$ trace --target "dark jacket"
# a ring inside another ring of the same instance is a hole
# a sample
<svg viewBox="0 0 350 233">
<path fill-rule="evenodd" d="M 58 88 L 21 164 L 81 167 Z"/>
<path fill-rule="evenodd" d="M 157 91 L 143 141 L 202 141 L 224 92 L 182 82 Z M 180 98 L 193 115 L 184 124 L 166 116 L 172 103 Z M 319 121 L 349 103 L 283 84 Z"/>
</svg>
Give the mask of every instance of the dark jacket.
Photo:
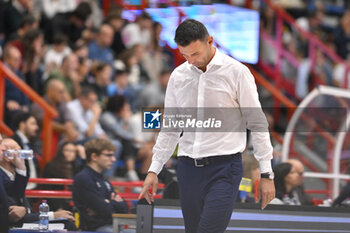
<svg viewBox="0 0 350 233">
<path fill-rule="evenodd" d="M 21 220 L 16 223 L 14 223 L 10 226 L 21 226 L 23 223 L 28 222 L 26 223 L 37 221 L 39 220 L 38 214 L 35 214 L 31 213 L 31 209 L 28 201 L 25 196 L 25 191 L 28 180 L 28 176 L 23 176 L 17 173 L 15 175 L 15 180 L 11 181 L 8 175 L 1 169 L 0 170 L 0 174 L 4 187 L 5 188 L 8 200 L 8 205 L 10 206 L 14 205 L 21 206 L 25 207 L 27 209 L 27 213 Z"/>
<path fill-rule="evenodd" d="M 112 186 L 108 180 L 103 177 L 103 175 L 98 173 L 88 166 L 87 165 L 84 169 L 75 176 L 73 186 L 73 200 L 80 213 L 80 218 L 81 228 L 84 230 L 94 231 L 99 227 L 112 224 L 112 213 L 128 213 L 128 208 L 126 202 L 118 202 L 111 199 L 111 195 L 114 191 Z"/>
<path fill-rule="evenodd" d="M 26 208 L 26 213 L 22 219 L 15 223 L 10 224 L 10 227 L 21 227 L 25 223 L 31 223 L 39 221 L 39 213 L 34 213 L 32 210 L 29 202 L 25 195 L 25 189 L 28 181 L 28 177 L 25 177 L 16 173 L 15 181 L 11 181 L 10 179 L 4 171 L 0 169 L 0 179 L 2 179 L 7 194 L 8 202 L 8 206 L 16 205 L 17 206 L 22 206 Z M 63 223 L 65 228 L 65 229 L 74 231 L 77 230 L 74 224 L 71 220 L 61 220 L 59 221 L 55 220 L 56 223 Z M 1 230 L 1 225 L 0 228 Z"/>
<path fill-rule="evenodd" d="M 1 174 L 0 177 L 0 232 L 7 232 L 8 230 L 9 225 L 8 218 L 8 208 L 9 208 L 7 195 L 6 192 L 3 182 L 3 179 Z"/>
</svg>

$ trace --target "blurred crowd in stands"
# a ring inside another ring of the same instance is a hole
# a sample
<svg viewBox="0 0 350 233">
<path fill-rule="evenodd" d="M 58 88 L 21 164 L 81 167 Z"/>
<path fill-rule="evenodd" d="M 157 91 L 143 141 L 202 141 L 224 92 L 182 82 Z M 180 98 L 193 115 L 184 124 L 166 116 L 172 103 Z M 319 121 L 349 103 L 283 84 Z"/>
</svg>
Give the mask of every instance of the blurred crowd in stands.
<svg viewBox="0 0 350 233">
<path fill-rule="evenodd" d="M 293 17 L 298 27 L 305 32 L 318 39 L 332 52 L 339 56 L 344 62 L 336 61 L 325 52 L 317 47 L 309 47 L 310 39 L 306 38 L 305 33 L 302 33 L 293 26 L 286 22 L 282 23 L 282 45 L 296 61 L 294 63 L 287 59 L 282 58 L 281 71 L 282 75 L 295 85 L 295 95 L 300 100 L 308 94 L 310 88 L 311 76 L 317 76 L 324 85 L 333 86 L 343 88 L 345 75 L 350 82 L 350 74 L 346 74 L 346 65 L 350 65 L 350 8 L 349 1 L 343 0 L 298 0 L 294 1 L 274 0 L 272 2 L 280 6 Z M 259 5 L 261 16 L 261 29 L 269 35 L 275 38 L 276 34 L 276 12 L 265 4 L 263 3 Z M 261 56 L 267 63 L 274 64 L 276 61 L 276 50 L 271 48 L 268 43 L 263 42 L 261 46 Z M 312 49 L 316 50 L 314 55 L 315 57 L 315 67 L 311 68 L 313 65 L 309 54 Z M 299 62 L 299 67 L 294 64 Z"/>
<path fill-rule="evenodd" d="M 129 22 L 122 17 L 123 9 L 111 3 L 108 14 L 104 16 L 101 0 L 14 0 L 10 1 L 2 0 L 0 4 L 0 45 L 3 64 L 45 99 L 47 103 L 57 110 L 58 115 L 54 120 L 53 126 L 55 143 L 52 149 L 52 161 L 40 170 L 37 160 L 26 160 L 25 169 L 22 164 L 4 159 L 0 160 L 0 172 L 7 170 L 11 181 L 17 169 L 26 171 L 26 177 L 68 178 L 73 179 L 78 172 L 73 189 L 73 198 L 77 206 L 82 209 L 84 229 L 93 230 L 110 223 L 111 219 L 102 210 L 108 209 L 108 213 L 128 211 L 122 199 L 112 191 L 109 182 L 101 176 L 103 169 L 106 177 L 113 180 L 119 174 L 129 181 L 143 180 L 152 159 L 152 150 L 156 137 L 156 133 L 144 133 L 141 129 L 142 108 L 151 107 L 162 107 L 167 83 L 175 66 L 173 53 L 159 37 L 163 26 L 154 20 L 145 12 L 138 16 L 135 22 Z M 349 2 L 344 0 L 335 0 L 319 1 L 315 0 L 285 1 L 276 1 L 295 17 L 297 23 L 300 27 L 316 36 L 350 65 L 350 17 Z M 40 158 L 41 146 L 39 135 L 45 113 L 36 103 L 32 103 L 14 84 L 6 79 L 5 106 L 5 123 L 14 131 L 13 140 L 4 139 L 3 144 L 7 147 L 19 147 L 25 149 L 32 149 Z M 278 152 L 275 152 L 275 182 L 277 194 L 273 203 L 295 205 L 313 205 L 310 197 L 306 194 L 302 185 L 304 168 L 300 162 L 295 160 L 279 163 Z M 309 78 L 308 41 L 285 24 L 283 28 L 283 44 L 300 62 L 304 68 L 297 69 L 285 63 L 283 67 L 284 76 L 295 77 L 297 97 L 302 98 L 308 93 L 307 84 Z M 342 86 L 345 70 L 343 64 L 334 64 L 320 51 L 317 55 L 317 64 L 320 76 L 327 85 Z M 248 150 L 243 161 L 245 177 L 251 180 L 249 184 L 253 190 L 255 181 L 260 179 L 258 163 Z M 259 1 L 254 1 L 261 9 L 261 27 L 270 35 L 274 35 L 275 25 L 275 12 Z M 85 192 L 100 192 L 86 188 L 91 184 L 86 183 L 90 175 L 104 186 L 103 195 L 108 195 L 101 206 L 90 196 L 83 197 Z M 71 220 L 71 213 L 62 210 L 71 210 L 70 204 L 65 200 L 56 200 L 49 203 L 54 212 L 53 218 L 65 217 Z M 31 211 L 13 207 L 10 217 L 16 223 Z M 239 202 L 256 202 L 252 191 L 245 195 L 240 195 Z M 274 51 L 262 48 L 262 56 L 274 63 Z M 29 206 L 15 196 L 15 205 Z M 165 171 L 165 176 L 172 184 L 173 180 L 169 171 Z M 37 189 L 36 184 L 28 183 L 27 189 Z M 89 170 L 85 164 L 89 164 L 98 170 Z M 106 145 L 101 149 L 97 144 Z M 56 185 L 48 189 L 58 189 Z"/>
<path fill-rule="evenodd" d="M 138 16 L 135 22 L 129 22 L 122 18 L 122 8 L 112 4 L 107 15 L 103 16 L 102 1 L 54 1 L 15 0 L 1 2 L 0 39 L 4 64 L 46 100 L 48 104 L 55 108 L 58 112 L 53 125 L 56 141 L 53 151 L 53 156 L 59 142 L 63 141 L 81 145 L 93 138 L 109 138 L 117 148 L 116 157 L 125 161 L 127 180 L 135 181 L 146 174 L 151 158 L 154 135 L 142 133 L 139 126 L 141 109 L 147 107 L 162 107 L 167 83 L 174 65 L 174 58 L 171 52 L 160 40 L 161 24 L 155 21 L 145 12 Z M 40 154 L 40 142 L 37 137 L 44 115 L 43 110 L 37 104 L 33 103 L 10 81 L 6 80 L 5 107 L 5 123 L 13 129 L 20 139 L 33 145 L 28 146 Z M 25 116 L 23 134 L 16 122 L 17 118 Z M 110 177 L 115 177 L 117 163 L 105 174 Z M 142 162 L 138 175 L 135 169 L 135 160 Z M 44 171 L 38 171 L 31 177 L 40 176 Z M 32 128 L 28 131 L 27 126 Z"/>
</svg>

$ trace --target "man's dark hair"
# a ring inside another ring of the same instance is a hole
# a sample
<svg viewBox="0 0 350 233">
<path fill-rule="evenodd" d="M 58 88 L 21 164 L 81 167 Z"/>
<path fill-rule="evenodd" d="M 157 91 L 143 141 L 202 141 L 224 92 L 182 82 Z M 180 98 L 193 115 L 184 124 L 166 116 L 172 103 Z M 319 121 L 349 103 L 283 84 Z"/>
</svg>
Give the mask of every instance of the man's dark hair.
<svg viewBox="0 0 350 233">
<path fill-rule="evenodd" d="M 120 95 L 115 95 L 111 97 L 110 97 L 107 104 L 106 109 L 108 111 L 114 113 L 119 113 L 127 102 L 127 100 L 124 96 Z"/>
<path fill-rule="evenodd" d="M 75 16 L 84 22 L 86 21 L 86 20 L 92 12 L 92 10 L 90 6 L 87 2 L 81 2 L 73 12 L 74 17 Z"/>
<path fill-rule="evenodd" d="M 66 44 L 68 43 L 69 39 L 65 34 L 60 33 L 56 33 L 55 35 L 54 33 L 53 40 L 53 44 Z"/>
<path fill-rule="evenodd" d="M 175 38 L 174 39 L 177 44 L 181 46 L 186 46 L 193 42 L 198 41 L 196 40 L 204 41 L 206 40 L 209 35 L 209 34 L 206 28 L 201 22 L 191 19 L 187 19 L 181 23 L 176 30 Z"/>
<path fill-rule="evenodd" d="M 94 152 L 98 157 L 104 150 L 115 151 L 117 149 L 112 142 L 107 139 L 100 138 L 98 139 L 91 140 L 84 144 L 86 155 L 86 161 L 88 164 L 91 160 L 91 156 Z"/>
<path fill-rule="evenodd" d="M 37 21 L 35 17 L 31 14 L 27 14 L 23 16 L 20 21 L 20 28 L 22 28 L 27 25 L 31 26 L 32 25 Z"/>
<path fill-rule="evenodd" d="M 79 95 L 79 97 L 88 97 L 91 93 L 96 94 L 97 94 L 95 90 L 95 89 L 90 86 L 86 86 L 88 85 L 84 86 L 83 86 L 81 91 Z"/>
<path fill-rule="evenodd" d="M 16 114 L 14 118 L 13 126 L 14 130 L 18 130 L 19 128 L 20 123 L 22 122 L 26 122 L 29 118 L 34 117 L 34 115 L 30 113 L 26 112 L 20 112 Z"/>
<path fill-rule="evenodd" d="M 110 13 L 109 13 L 105 19 L 103 23 L 109 24 L 111 21 L 116 19 L 119 20 L 123 20 L 123 19 L 120 12 L 115 11 Z"/>
</svg>

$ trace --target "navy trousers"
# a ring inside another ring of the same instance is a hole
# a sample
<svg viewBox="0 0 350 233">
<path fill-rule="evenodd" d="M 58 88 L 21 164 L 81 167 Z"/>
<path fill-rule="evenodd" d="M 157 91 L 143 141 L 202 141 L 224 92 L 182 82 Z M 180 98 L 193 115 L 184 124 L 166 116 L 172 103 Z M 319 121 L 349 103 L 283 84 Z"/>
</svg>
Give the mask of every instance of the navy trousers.
<svg viewBox="0 0 350 233">
<path fill-rule="evenodd" d="M 179 185 L 181 205 L 185 225 L 186 233 L 220 233 L 225 231 L 228 225 L 234 206 L 238 191 L 239 186 L 242 176 L 242 164 L 241 153 L 236 153 L 229 161 L 222 161 L 215 163 L 211 163 L 202 167 L 196 167 L 193 160 L 185 159 L 179 159 L 177 170 L 177 174 Z"/>
</svg>

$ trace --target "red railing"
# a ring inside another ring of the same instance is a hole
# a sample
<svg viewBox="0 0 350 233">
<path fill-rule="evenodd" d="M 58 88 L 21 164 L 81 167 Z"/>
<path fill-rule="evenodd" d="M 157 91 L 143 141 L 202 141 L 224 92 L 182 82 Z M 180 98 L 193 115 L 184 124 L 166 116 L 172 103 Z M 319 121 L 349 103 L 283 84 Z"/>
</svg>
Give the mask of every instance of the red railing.
<svg viewBox="0 0 350 233">
<path fill-rule="evenodd" d="M 32 198 L 57 198 L 72 199 L 72 192 L 68 190 L 68 186 L 70 186 L 74 183 L 72 179 L 38 178 L 31 178 L 28 182 L 40 184 L 45 185 L 64 185 L 64 190 L 26 190 L 26 196 Z M 143 181 L 129 182 L 111 181 L 112 187 L 124 188 L 124 192 L 117 193 L 126 200 L 137 200 L 139 195 L 138 193 L 131 193 L 131 189 L 135 187 L 143 187 Z M 164 189 L 164 184 L 160 183 L 158 185 L 158 189 Z M 154 198 L 162 198 L 162 195 L 158 194 Z"/>
<path fill-rule="evenodd" d="M 262 30 L 261 31 L 260 35 L 263 40 L 275 49 L 276 55 L 276 60 L 273 66 L 262 60 L 259 61 L 259 67 L 273 79 L 278 87 L 283 87 L 290 95 L 295 96 L 295 84 L 281 75 L 281 63 L 282 59 L 286 60 L 297 69 L 299 68 L 300 64 L 299 60 L 283 47 L 283 43 L 282 39 L 283 35 L 283 29 L 284 23 L 288 24 L 299 33 L 299 35 L 305 38 L 308 42 L 308 49 L 311 66 L 311 73 L 314 73 L 316 62 L 316 55 L 317 51 L 321 51 L 329 59 L 335 64 L 343 64 L 346 68 L 345 76 L 342 85 L 343 89 L 348 87 L 348 81 L 347 77 L 350 70 L 350 66 L 339 56 L 326 45 L 318 38 L 312 34 L 306 31 L 296 24 L 295 20 L 284 10 L 280 7 L 273 4 L 271 0 L 264 0 L 268 7 L 272 8 L 275 12 L 276 18 L 275 26 L 276 30 L 274 35 L 270 35 Z M 319 77 L 315 76 L 315 84 L 321 84 L 324 82 Z"/>
<path fill-rule="evenodd" d="M 42 146 L 42 156 L 39 162 L 42 167 L 50 160 L 51 150 L 51 145 L 53 132 L 52 125 L 53 118 L 57 116 L 57 111 L 52 107 L 39 95 L 35 92 L 24 82 L 1 62 L 0 63 L 0 132 L 2 132 L 8 136 L 12 136 L 12 130 L 6 126 L 3 122 L 4 118 L 5 96 L 5 78 L 11 82 L 31 100 L 36 103 L 42 108 L 44 112 L 44 116 L 42 126 L 42 133 L 41 135 L 43 143 Z"/>
<path fill-rule="evenodd" d="M 322 53 L 331 61 L 335 64 L 341 64 L 345 66 L 346 70 L 344 80 L 341 87 L 348 88 L 348 78 L 347 78 L 350 68 L 350 66 L 345 63 L 345 61 L 323 43 L 317 37 L 298 26 L 292 16 L 291 16 L 279 6 L 273 4 L 271 0 L 264 0 L 268 7 L 274 10 L 276 18 L 274 35 L 270 35 L 262 29 L 260 35 L 262 41 L 269 45 L 276 53 L 276 59 L 274 64 L 270 64 L 262 59 L 259 60 L 258 67 L 273 80 L 277 88 L 282 89 L 282 88 L 290 95 L 296 98 L 295 86 L 296 77 L 289 77 L 287 78 L 282 75 L 282 59 L 284 59 L 290 64 L 297 69 L 299 69 L 301 64 L 298 58 L 293 55 L 293 54 L 283 47 L 283 40 L 282 42 L 284 24 L 289 24 L 300 36 L 305 38 L 308 42 L 308 58 L 310 61 L 310 73 L 312 76 L 315 85 L 325 83 L 315 73 L 316 60 L 318 51 Z M 315 130 L 329 143 L 330 147 L 335 146 L 335 140 L 333 136 L 325 130 L 316 125 Z M 315 167 L 302 156 L 298 155 L 291 144 L 291 154 L 296 155 L 304 164 L 310 168 Z M 306 116 L 302 116 L 302 119 L 307 123 L 311 122 L 313 121 Z M 327 160 L 328 166 L 330 169 L 331 167 L 332 160 Z M 279 101 L 275 98 L 275 106 L 279 106 Z M 329 180 L 323 179 L 328 186 L 329 184 Z M 310 170 L 317 171 L 313 169 Z"/>
</svg>

